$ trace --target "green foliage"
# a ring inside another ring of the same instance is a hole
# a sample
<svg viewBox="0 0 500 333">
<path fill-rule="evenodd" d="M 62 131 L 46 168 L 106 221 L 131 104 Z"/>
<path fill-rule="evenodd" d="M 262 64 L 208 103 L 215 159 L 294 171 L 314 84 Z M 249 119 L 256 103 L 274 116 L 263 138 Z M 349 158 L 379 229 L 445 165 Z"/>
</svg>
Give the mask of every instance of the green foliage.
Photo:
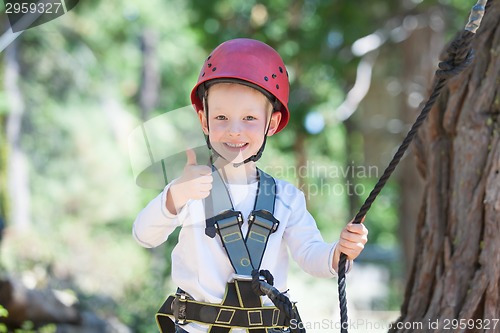
<svg viewBox="0 0 500 333">
<path fill-rule="evenodd" d="M 8 312 L 1 304 L 0 306 L 0 318 L 7 318 L 8 316 Z M 7 333 L 7 327 L 4 323 L 0 323 L 0 333 Z"/>
</svg>

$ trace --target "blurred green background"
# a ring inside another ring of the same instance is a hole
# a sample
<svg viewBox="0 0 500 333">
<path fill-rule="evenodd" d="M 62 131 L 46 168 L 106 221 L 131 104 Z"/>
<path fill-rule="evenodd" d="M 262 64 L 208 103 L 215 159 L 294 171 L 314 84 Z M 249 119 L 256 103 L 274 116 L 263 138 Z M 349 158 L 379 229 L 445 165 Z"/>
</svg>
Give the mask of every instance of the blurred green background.
<svg viewBox="0 0 500 333">
<path fill-rule="evenodd" d="M 293 116 L 287 129 L 270 139 L 260 166 L 271 174 L 289 180 L 305 192 L 309 207 L 327 241 L 335 241 L 341 228 L 354 216 L 412 123 L 427 94 L 440 52 L 448 40 L 463 27 L 473 1 L 459 0 L 345 1 L 307 0 L 277 1 L 193 0 L 107 1 L 85 0 L 61 18 L 25 31 L 1 53 L 0 124 L 0 224 L 2 231 L 0 258 L 2 276 L 9 276 L 32 288 L 48 288 L 66 291 L 77 298 L 81 308 L 90 310 L 106 320 L 118 320 L 134 332 L 157 332 L 154 315 L 166 295 L 175 290 L 169 281 L 170 265 L 169 254 L 176 241 L 174 234 L 165 245 L 153 250 L 141 248 L 131 237 L 131 227 L 137 212 L 159 192 L 136 186 L 128 154 L 127 141 L 132 131 L 144 121 L 190 104 L 189 93 L 208 52 L 225 40 L 238 37 L 256 38 L 270 44 L 282 55 L 291 77 L 290 108 Z M 420 205 L 422 186 L 411 150 L 365 219 L 370 232 L 369 243 L 348 279 L 348 295 L 354 315 L 393 318 L 400 305 L 412 249 L 413 231 Z M 298 299 L 303 319 L 314 320 L 319 314 L 337 315 L 336 282 L 312 279 L 293 266 L 289 286 Z M 0 18 L 2 32 L 10 30 L 5 13 Z M 328 295 L 318 300 L 318 293 Z"/>
</svg>

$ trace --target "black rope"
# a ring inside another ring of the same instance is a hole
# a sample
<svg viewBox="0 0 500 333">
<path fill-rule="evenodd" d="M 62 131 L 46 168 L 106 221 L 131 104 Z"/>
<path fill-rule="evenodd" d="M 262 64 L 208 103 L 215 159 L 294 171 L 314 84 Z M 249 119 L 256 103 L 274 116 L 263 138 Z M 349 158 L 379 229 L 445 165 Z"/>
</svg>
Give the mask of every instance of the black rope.
<svg viewBox="0 0 500 333">
<path fill-rule="evenodd" d="M 253 269 L 251 273 L 252 279 L 252 289 L 255 294 L 261 296 L 265 295 L 265 293 L 261 290 L 260 285 L 260 276 L 264 277 L 268 284 L 272 286 L 274 285 L 274 278 L 270 272 L 269 270 L 263 270 Z"/>
<path fill-rule="evenodd" d="M 264 277 L 269 285 L 273 286 L 274 279 L 270 271 L 266 270 L 260 270 L 254 269 L 251 274 L 252 276 L 252 289 L 254 293 L 260 296 L 267 295 L 276 307 L 285 314 L 288 319 L 288 322 L 295 324 L 291 328 L 291 332 L 305 333 L 304 329 L 298 326 L 302 325 L 302 321 L 294 305 L 290 300 L 285 294 L 287 292 L 280 292 L 274 287 L 266 293 L 262 290 L 261 285 L 260 276 Z"/>
<path fill-rule="evenodd" d="M 359 224 L 386 183 L 400 161 L 411 142 L 416 134 L 418 129 L 425 120 L 440 94 L 448 79 L 463 71 L 472 61 L 474 56 L 474 52 L 471 48 L 471 43 L 475 34 L 472 32 L 465 30 L 457 36 L 447 49 L 447 58 L 439 64 L 439 68 L 435 74 L 433 89 L 431 94 L 418 117 L 382 175 L 354 218 L 353 223 Z M 341 333 L 347 333 L 348 323 L 346 289 L 346 266 L 347 256 L 342 252 L 338 266 L 338 288 L 340 308 Z"/>
<path fill-rule="evenodd" d="M 295 318 L 293 309 L 293 305 L 287 296 L 283 295 L 285 294 L 280 292 L 276 291 L 268 296 L 276 307 L 281 311 L 283 311 L 287 317 L 287 318 L 291 319 Z M 260 270 L 254 269 L 251 274 L 252 276 L 252 289 L 258 296 L 267 295 L 260 289 L 260 276 L 263 276 L 267 283 L 272 286 L 275 280 L 269 270 Z"/>
</svg>

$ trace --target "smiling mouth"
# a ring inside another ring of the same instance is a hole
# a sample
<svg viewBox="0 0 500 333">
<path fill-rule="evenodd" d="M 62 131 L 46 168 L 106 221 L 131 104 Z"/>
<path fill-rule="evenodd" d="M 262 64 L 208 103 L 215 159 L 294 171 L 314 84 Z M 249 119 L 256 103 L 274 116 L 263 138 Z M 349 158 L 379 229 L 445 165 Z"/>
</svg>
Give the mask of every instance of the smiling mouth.
<svg viewBox="0 0 500 333">
<path fill-rule="evenodd" d="M 239 144 L 231 143 L 226 143 L 224 144 L 231 148 L 241 148 L 247 145 L 247 143 L 237 143 Z"/>
</svg>

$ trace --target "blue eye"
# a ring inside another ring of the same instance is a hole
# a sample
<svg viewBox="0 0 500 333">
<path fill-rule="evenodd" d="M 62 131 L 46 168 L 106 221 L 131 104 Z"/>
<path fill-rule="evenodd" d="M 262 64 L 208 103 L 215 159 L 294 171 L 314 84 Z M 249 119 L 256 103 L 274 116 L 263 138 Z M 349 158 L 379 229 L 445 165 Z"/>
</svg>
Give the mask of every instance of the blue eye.
<svg viewBox="0 0 500 333">
<path fill-rule="evenodd" d="M 243 119 L 248 120 L 255 120 L 257 119 L 253 116 L 247 116 Z"/>
<path fill-rule="evenodd" d="M 227 118 L 223 115 L 219 115 L 214 118 L 217 120 L 226 120 Z"/>
</svg>

